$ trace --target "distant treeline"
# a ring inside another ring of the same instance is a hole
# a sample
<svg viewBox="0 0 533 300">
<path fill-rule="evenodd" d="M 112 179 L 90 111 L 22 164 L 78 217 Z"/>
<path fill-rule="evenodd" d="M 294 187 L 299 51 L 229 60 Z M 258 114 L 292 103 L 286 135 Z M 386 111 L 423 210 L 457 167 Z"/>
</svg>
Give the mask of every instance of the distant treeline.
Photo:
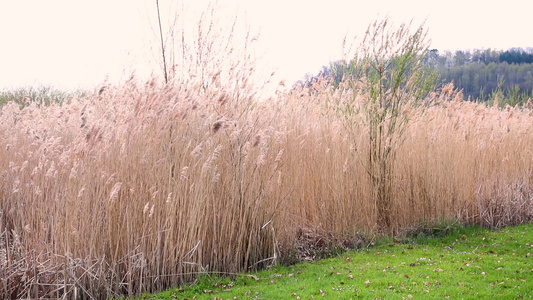
<svg viewBox="0 0 533 300">
<path fill-rule="evenodd" d="M 463 91 L 464 98 L 473 101 L 486 101 L 491 102 L 498 98 L 501 105 L 507 103 L 513 105 L 524 102 L 533 97 L 533 48 L 512 48 L 506 51 L 489 49 L 478 49 L 470 51 L 457 51 L 453 52 L 447 51 L 440 52 L 436 49 L 430 50 L 426 60 L 427 65 L 435 69 L 437 73 L 439 84 L 444 85 L 453 81 L 455 87 Z M 336 61 L 327 66 L 323 66 L 317 75 L 306 75 L 305 79 L 297 83 L 297 85 L 308 85 L 319 78 L 326 77 L 330 78 L 337 85 L 350 71 L 346 68 L 346 64 L 340 61 Z"/>
<path fill-rule="evenodd" d="M 463 90 L 464 97 L 473 100 L 487 101 L 492 99 L 494 93 L 502 93 L 506 98 L 515 97 L 525 98 L 530 97 L 533 90 L 533 48 L 524 49 L 518 48 L 513 48 L 506 51 L 498 51 L 489 49 L 468 51 L 457 51 L 454 53 L 447 51 L 441 54 L 435 49 L 430 51 L 428 58 L 428 64 L 436 68 L 442 83 L 448 83 L 453 81 L 456 87 Z M 517 102 L 524 99 L 512 99 Z"/>
</svg>

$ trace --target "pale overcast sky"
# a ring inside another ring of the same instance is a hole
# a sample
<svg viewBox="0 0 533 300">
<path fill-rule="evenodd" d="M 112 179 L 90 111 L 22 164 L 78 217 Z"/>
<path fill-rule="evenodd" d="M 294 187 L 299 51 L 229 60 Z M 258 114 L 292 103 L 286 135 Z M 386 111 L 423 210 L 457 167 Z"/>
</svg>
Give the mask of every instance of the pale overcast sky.
<svg viewBox="0 0 533 300">
<path fill-rule="evenodd" d="M 255 30 L 261 33 L 257 46 L 269 68 L 277 68 L 278 75 L 284 77 L 290 82 L 300 79 L 307 73 L 315 73 L 325 64 L 340 57 L 342 39 L 348 32 L 351 36 L 362 35 L 371 21 L 387 16 L 396 23 L 407 22 L 414 18 L 416 24 L 425 20 L 433 48 L 444 50 L 486 48 L 507 49 L 511 47 L 533 47 L 532 22 L 533 0 L 508 0 L 503 2 L 468 0 L 431 1 L 425 0 L 371 0 L 359 1 L 337 0 L 219 0 L 218 5 L 224 8 L 226 14 L 237 14 Z M 158 44 L 154 42 L 155 32 L 155 0 L 0 0 L 0 88 L 7 88 L 30 85 L 53 85 L 60 88 L 90 87 L 102 82 L 107 77 L 116 81 L 125 71 L 133 69 L 143 72 L 151 68 L 157 69 L 153 61 L 157 56 L 148 55 L 150 48 L 157 50 Z M 187 13 L 204 6 L 206 1 L 184 0 L 183 5 Z M 159 0 L 164 13 L 172 3 L 182 3 L 182 1 Z"/>
</svg>

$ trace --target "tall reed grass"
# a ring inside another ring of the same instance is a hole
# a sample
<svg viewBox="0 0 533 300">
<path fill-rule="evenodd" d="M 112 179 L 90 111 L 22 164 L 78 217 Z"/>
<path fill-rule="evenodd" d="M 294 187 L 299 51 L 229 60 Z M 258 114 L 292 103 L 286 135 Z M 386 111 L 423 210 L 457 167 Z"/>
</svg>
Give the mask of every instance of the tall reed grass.
<svg viewBox="0 0 533 300">
<path fill-rule="evenodd" d="M 380 222 L 374 187 L 368 175 L 369 131 L 365 114 L 351 114 L 349 127 L 341 108 L 363 106 L 370 96 L 363 80 L 359 85 L 335 87 L 323 80 L 308 88 L 297 89 L 266 100 L 257 98 L 253 89 L 242 83 L 229 90 L 205 82 L 205 76 L 200 83 L 158 85 L 155 81 L 140 85 L 133 80 L 119 86 L 106 86 L 91 95 L 61 104 L 20 106 L 12 101 L 0 109 L 0 292 L 3 298 L 84 298 L 97 299 L 155 291 L 192 281 L 200 274 L 208 272 L 232 274 L 312 255 L 310 248 L 356 246 L 360 237 L 378 233 Z M 494 227 L 527 222 L 533 220 L 533 111 L 527 108 L 499 108 L 463 101 L 461 94 L 449 87 L 429 94 L 423 107 L 404 104 L 401 114 L 410 121 L 402 134 L 403 143 L 396 144 L 389 211 L 392 234 L 400 234 L 421 224 L 450 221 Z M 218 73 L 211 73 L 209 82 L 216 82 Z"/>
<path fill-rule="evenodd" d="M 98 298 L 158 290 L 192 280 L 201 272 L 234 273 L 287 260 L 310 232 L 319 237 L 311 242 L 326 242 L 341 245 L 378 229 L 377 209 L 365 164 L 368 147 L 363 115 L 357 128 L 347 128 L 331 102 L 340 93 L 324 83 L 268 101 L 256 103 L 234 102 L 230 95 L 178 90 L 172 87 L 140 86 L 131 83 L 64 105 L 20 107 L 12 102 L 2 108 L 0 117 L 1 265 L 1 286 L 3 297 L 73 297 L 83 294 Z M 465 101 L 449 90 L 432 96 L 440 103 L 429 108 L 408 110 L 410 122 L 395 162 L 391 220 L 398 233 L 420 224 L 452 220 L 492 227 L 528 222 L 533 218 L 533 159 L 532 110 L 516 108 L 499 109 Z M 365 94 L 358 94 L 357 101 L 365 101 Z"/>
</svg>

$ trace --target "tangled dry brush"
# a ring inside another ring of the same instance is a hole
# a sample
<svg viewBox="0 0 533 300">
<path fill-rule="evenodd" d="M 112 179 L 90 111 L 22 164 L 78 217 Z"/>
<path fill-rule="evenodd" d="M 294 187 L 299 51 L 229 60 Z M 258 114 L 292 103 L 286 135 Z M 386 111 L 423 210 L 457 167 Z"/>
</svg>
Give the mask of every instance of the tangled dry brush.
<svg viewBox="0 0 533 300">
<path fill-rule="evenodd" d="M 267 100 L 260 100 L 253 94 L 196 85 L 183 86 L 150 84 L 140 85 L 132 81 L 119 87 L 107 86 L 93 95 L 58 105 L 40 106 L 32 104 L 22 108 L 11 102 L 0 109 L 0 292 L 3 298 L 61 297 L 66 298 L 101 298 L 159 290 L 191 281 L 201 272 L 220 272 L 231 274 L 280 262 L 291 262 L 310 253 L 309 248 L 327 245 L 331 247 L 357 246 L 359 238 L 378 232 L 376 206 L 368 173 L 368 132 L 364 114 L 343 114 L 347 102 L 356 107 L 366 100 L 365 90 L 334 88 L 325 82 L 316 82 L 312 87 L 292 91 Z M 394 183 L 390 214 L 392 232 L 397 235 L 421 224 L 451 221 L 495 227 L 531 221 L 533 216 L 533 110 L 526 108 L 500 109 L 465 101 L 450 87 L 430 95 L 423 106 L 406 106 L 402 113 L 409 118 L 409 124 L 398 145 L 393 171 Z"/>
</svg>

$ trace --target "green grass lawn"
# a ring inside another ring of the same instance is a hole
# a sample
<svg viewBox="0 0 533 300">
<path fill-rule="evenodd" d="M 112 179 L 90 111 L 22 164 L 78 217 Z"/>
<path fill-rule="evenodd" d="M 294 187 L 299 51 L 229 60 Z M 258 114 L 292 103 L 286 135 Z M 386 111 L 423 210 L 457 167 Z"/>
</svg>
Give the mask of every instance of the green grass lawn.
<svg viewBox="0 0 533 300">
<path fill-rule="evenodd" d="M 277 267 L 257 273 L 244 274 L 234 278 L 223 278 L 211 275 L 204 275 L 196 285 L 171 290 L 155 295 L 145 295 L 140 299 L 354 299 L 358 298 L 375 299 L 443 299 L 486 299 L 491 297 L 501 299 L 533 299 L 533 224 L 529 224 L 492 231 L 478 228 L 455 228 L 452 232 L 440 237 L 418 237 L 398 241 L 392 239 L 380 241 L 376 246 L 356 251 L 346 252 L 336 257 L 287 267 Z"/>
</svg>

